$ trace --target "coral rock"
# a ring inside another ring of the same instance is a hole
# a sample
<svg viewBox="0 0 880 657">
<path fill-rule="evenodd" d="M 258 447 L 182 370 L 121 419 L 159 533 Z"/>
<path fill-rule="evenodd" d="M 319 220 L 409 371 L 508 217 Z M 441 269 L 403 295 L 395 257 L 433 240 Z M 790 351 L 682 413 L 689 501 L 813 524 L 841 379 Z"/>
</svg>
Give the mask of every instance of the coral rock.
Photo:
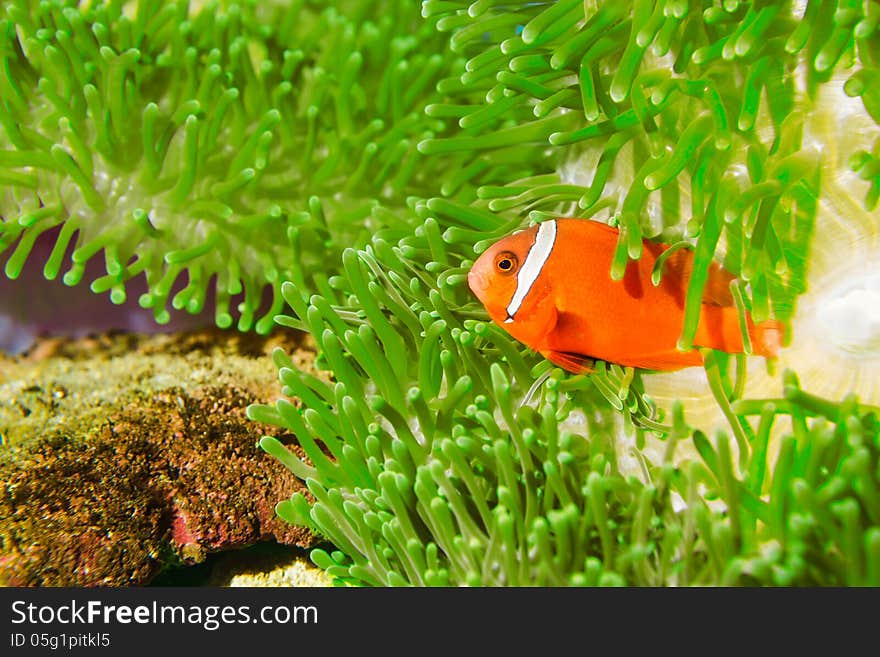
<svg viewBox="0 0 880 657">
<path fill-rule="evenodd" d="M 268 356 L 273 340 L 208 331 L 180 336 L 104 336 L 83 341 L 58 341 L 40 345 L 24 358 L 0 360 L 0 430 L 9 444 L 0 447 L 0 475 L 5 483 L 0 498 L 0 582 L 10 585 L 121 585 L 146 583 L 167 565 L 202 562 L 210 552 L 242 547 L 265 539 L 307 548 L 315 542 L 308 530 L 288 525 L 275 517 L 274 503 L 303 485 L 281 465 L 258 448 L 257 441 L 267 429 L 245 418 L 246 405 L 277 393 Z M 297 451 L 292 435 L 276 436 Z M 304 349 L 298 338 L 287 349 Z"/>
</svg>

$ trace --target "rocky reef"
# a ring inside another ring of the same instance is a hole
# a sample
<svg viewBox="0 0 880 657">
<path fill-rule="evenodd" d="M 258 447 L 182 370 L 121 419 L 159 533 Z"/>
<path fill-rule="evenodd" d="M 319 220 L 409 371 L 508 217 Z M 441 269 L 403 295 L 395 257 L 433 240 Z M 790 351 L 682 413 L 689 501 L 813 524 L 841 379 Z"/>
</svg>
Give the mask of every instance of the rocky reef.
<svg viewBox="0 0 880 657">
<path fill-rule="evenodd" d="M 169 565 L 203 562 L 208 554 L 267 541 L 309 548 L 317 541 L 307 530 L 286 524 L 275 516 L 274 505 L 279 495 L 304 490 L 303 484 L 256 445 L 264 429 L 246 419 L 244 409 L 250 403 L 278 393 L 269 352 L 277 345 L 293 351 L 306 368 L 314 355 L 301 333 L 271 339 L 212 330 L 184 334 L 144 336 L 128 334 L 108 334 L 82 340 L 44 339 L 22 357 L 0 356 L 0 431 L 6 444 L 0 452 L 0 477 L 6 483 L 0 490 L 0 582 L 7 585 L 144 585 Z M 290 434 L 277 437 L 287 444 L 294 442 Z"/>
</svg>

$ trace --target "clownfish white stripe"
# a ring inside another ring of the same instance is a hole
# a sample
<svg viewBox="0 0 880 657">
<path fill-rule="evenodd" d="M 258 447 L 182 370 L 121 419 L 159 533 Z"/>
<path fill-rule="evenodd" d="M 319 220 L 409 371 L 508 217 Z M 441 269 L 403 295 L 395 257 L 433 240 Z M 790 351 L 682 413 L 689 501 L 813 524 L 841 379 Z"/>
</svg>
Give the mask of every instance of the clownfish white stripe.
<svg viewBox="0 0 880 657">
<path fill-rule="evenodd" d="M 528 252 L 524 262 L 517 275 L 517 287 L 506 309 L 507 313 L 506 323 L 512 322 L 519 309 L 544 267 L 552 252 L 555 242 L 557 229 L 556 220 L 551 220 L 540 223 L 535 240 Z"/>
</svg>

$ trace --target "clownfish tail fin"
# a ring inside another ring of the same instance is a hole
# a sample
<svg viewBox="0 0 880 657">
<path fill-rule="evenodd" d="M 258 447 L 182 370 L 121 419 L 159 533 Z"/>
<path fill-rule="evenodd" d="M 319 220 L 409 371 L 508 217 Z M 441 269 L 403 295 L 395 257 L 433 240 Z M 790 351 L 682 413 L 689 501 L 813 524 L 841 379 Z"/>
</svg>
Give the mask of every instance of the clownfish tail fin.
<svg viewBox="0 0 880 657">
<path fill-rule="evenodd" d="M 752 344 L 752 349 L 754 354 L 770 358 L 775 358 L 782 345 L 784 334 L 784 324 L 778 320 L 770 319 L 755 325 L 750 333 L 750 337 Z"/>
</svg>

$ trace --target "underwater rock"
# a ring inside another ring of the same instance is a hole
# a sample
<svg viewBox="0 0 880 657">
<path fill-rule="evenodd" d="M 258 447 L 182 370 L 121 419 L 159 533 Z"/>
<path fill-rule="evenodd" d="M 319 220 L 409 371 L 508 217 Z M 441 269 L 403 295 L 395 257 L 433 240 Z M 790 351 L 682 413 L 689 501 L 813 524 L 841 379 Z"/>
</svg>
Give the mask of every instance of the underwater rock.
<svg viewBox="0 0 880 657">
<path fill-rule="evenodd" d="M 286 524 L 274 515 L 274 502 L 304 488 L 280 463 L 258 449 L 257 440 L 269 430 L 245 418 L 247 404 L 279 394 L 269 353 L 281 345 L 307 368 L 314 355 L 301 334 L 266 338 L 211 330 L 187 334 L 140 336 L 118 333 L 80 340 L 42 339 L 29 353 L 15 358 L 0 356 L 0 476 L 4 483 L 0 497 L 0 585 L 126 585 L 147 583 L 167 565 L 202 562 L 210 552 L 234 549 L 267 540 L 307 548 L 316 542 L 308 530 Z M 277 438 L 298 452 L 293 435 L 275 434 Z"/>
</svg>

